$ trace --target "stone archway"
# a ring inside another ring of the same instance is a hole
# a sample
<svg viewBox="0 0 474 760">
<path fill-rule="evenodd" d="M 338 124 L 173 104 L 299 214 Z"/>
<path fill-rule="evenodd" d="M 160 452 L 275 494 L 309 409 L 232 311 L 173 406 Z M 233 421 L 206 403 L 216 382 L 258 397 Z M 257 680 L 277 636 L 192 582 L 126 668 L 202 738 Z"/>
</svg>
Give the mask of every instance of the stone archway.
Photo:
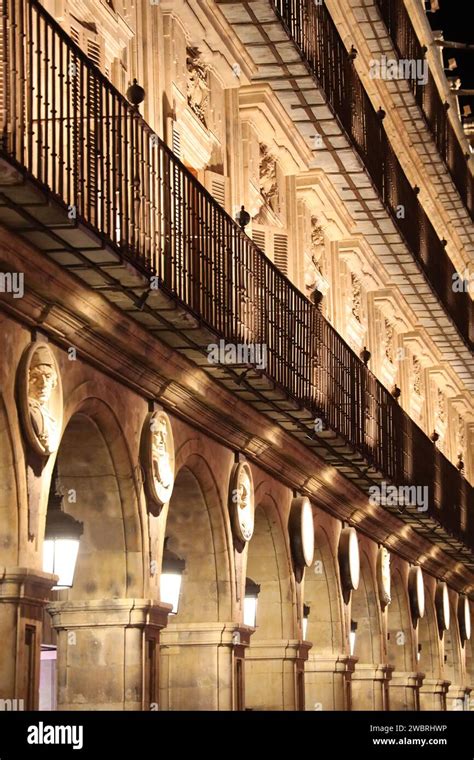
<svg viewBox="0 0 474 760">
<path fill-rule="evenodd" d="M 435 584 L 435 579 L 430 579 L 430 583 L 425 582 L 425 615 L 418 623 L 418 648 L 417 657 L 418 669 L 425 675 L 420 691 L 420 710 L 446 710 L 446 694 L 449 684 L 442 676 L 442 652 L 441 641 L 437 622 L 434 598 Z"/>
<path fill-rule="evenodd" d="M 468 687 L 469 679 L 466 672 L 466 648 L 461 646 L 461 639 L 457 614 L 457 603 L 458 597 L 456 592 L 449 590 L 450 622 L 449 628 L 443 632 L 444 656 L 444 678 L 451 683 L 447 694 L 447 709 L 459 711 L 468 709 L 468 698 L 470 691 Z"/>
<path fill-rule="evenodd" d="M 411 615 L 408 594 L 408 566 L 402 566 L 395 560 L 391 576 L 392 596 L 387 615 L 388 635 L 388 661 L 393 670 L 389 691 L 390 696 L 389 705 L 391 710 L 419 710 L 419 688 L 422 679 L 419 677 L 415 654 L 416 642 L 415 632 Z"/>
<path fill-rule="evenodd" d="M 237 699 L 237 667 L 234 648 L 238 622 L 233 621 L 234 609 L 232 587 L 231 555 L 228 542 L 228 527 L 221 499 L 211 471 L 205 459 L 192 451 L 187 457 L 180 456 L 181 466 L 177 473 L 172 496 L 165 516 L 166 550 L 185 562 L 177 614 L 170 616 L 167 629 L 163 632 L 160 655 L 160 710 L 235 710 Z"/>
<path fill-rule="evenodd" d="M 141 710 L 145 708 L 156 692 L 156 684 L 151 683 L 148 669 L 155 671 L 154 658 L 148 658 L 146 668 L 142 667 L 145 649 L 151 651 L 166 617 L 145 598 L 145 539 L 136 474 L 122 428 L 113 410 L 103 401 L 90 397 L 82 400 L 68 419 L 57 454 L 56 465 L 61 490 L 64 494 L 63 510 L 83 523 L 84 531 L 80 543 L 73 588 L 52 592 L 52 601 L 48 608 L 52 622 L 50 637 L 45 630 L 44 645 L 57 643 L 57 708 L 70 710 L 93 709 Z M 50 493 L 56 484 L 51 482 Z"/>
<path fill-rule="evenodd" d="M 310 608 L 306 638 L 312 643 L 305 666 L 305 705 L 307 710 L 347 710 L 350 706 L 350 675 L 352 671 L 352 660 L 345 652 L 342 596 L 337 568 L 337 548 L 335 531 L 330 532 L 322 523 L 325 519 L 324 514 L 319 514 L 315 519 L 315 550 L 313 566 L 306 571 L 304 583 L 304 601 Z"/>
<path fill-rule="evenodd" d="M 382 710 L 387 709 L 388 701 L 388 685 L 389 670 L 383 665 L 384 655 L 381 612 L 376 588 L 375 569 L 372 565 L 371 558 L 366 550 L 362 550 L 360 557 L 360 578 L 359 587 L 352 591 L 350 608 L 351 614 L 350 626 L 354 626 L 355 641 L 353 654 L 357 660 L 352 677 L 352 710 Z"/>
<path fill-rule="evenodd" d="M 254 533 L 248 547 L 246 576 L 260 586 L 258 602 L 256 627 L 245 659 L 246 708 L 254 710 L 295 710 L 301 707 L 301 684 L 298 679 L 300 650 L 300 643 L 297 631 L 297 607 L 295 586 L 288 543 L 276 501 L 262 482 L 255 493 L 256 504 Z"/>
</svg>

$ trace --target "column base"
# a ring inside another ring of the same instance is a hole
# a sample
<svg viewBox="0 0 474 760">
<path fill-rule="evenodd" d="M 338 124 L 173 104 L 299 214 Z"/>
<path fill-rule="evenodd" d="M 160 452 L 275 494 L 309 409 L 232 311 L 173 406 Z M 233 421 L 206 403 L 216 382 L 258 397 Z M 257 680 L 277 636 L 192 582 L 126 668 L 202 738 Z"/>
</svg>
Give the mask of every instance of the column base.
<svg viewBox="0 0 474 760">
<path fill-rule="evenodd" d="M 253 640 L 246 654 L 246 709 L 271 711 L 276 710 L 297 710 L 304 709 L 304 680 L 303 663 L 308 657 L 309 642 L 304 642 L 297 640 Z"/>
<path fill-rule="evenodd" d="M 160 710 L 190 710 L 194 711 L 207 710 L 244 710 L 244 656 L 254 629 L 230 622 L 214 623 L 200 623 L 202 624 L 171 623 L 161 637 L 160 660 Z"/>
<path fill-rule="evenodd" d="M 361 664 L 357 663 L 351 678 L 352 710 L 383 711 L 389 709 L 389 682 L 392 676 L 393 669 L 392 666 L 384 664 L 379 665 L 369 664 Z"/>
<path fill-rule="evenodd" d="M 37 570 L 18 567 L 8 568 L 2 567 L 0 571 L 0 638 L 2 642 L 2 657 L 0 661 L 0 697 L 4 709 L 18 709 L 33 710 L 38 708 L 39 696 L 39 674 L 43 619 L 43 611 L 49 601 L 51 589 L 57 581 L 57 577 Z"/>
<path fill-rule="evenodd" d="M 354 670 L 356 658 L 347 655 L 333 656 L 319 656 L 309 651 L 308 659 L 305 665 L 305 710 L 347 711 L 351 709 L 351 676 Z"/>
<path fill-rule="evenodd" d="M 103 600 L 56 602 L 47 607 L 58 636 L 58 693 L 57 710 L 137 710 L 158 709 L 158 656 L 160 631 L 167 623 L 171 606 L 144 599 L 111 599 Z"/>
<path fill-rule="evenodd" d="M 451 684 L 446 697 L 446 709 L 449 711 L 468 711 L 470 708 L 470 700 L 469 696 L 471 692 L 471 687 L 455 685 Z"/>
<path fill-rule="evenodd" d="M 425 679 L 419 689 L 420 710 L 425 711 L 446 711 L 446 696 L 450 685 L 449 681 L 433 679 Z"/>
<path fill-rule="evenodd" d="M 408 711 L 418 711 L 420 707 L 419 692 L 422 684 L 425 677 L 424 673 L 410 673 L 393 671 L 389 692 L 390 706 L 389 710 Z"/>
</svg>

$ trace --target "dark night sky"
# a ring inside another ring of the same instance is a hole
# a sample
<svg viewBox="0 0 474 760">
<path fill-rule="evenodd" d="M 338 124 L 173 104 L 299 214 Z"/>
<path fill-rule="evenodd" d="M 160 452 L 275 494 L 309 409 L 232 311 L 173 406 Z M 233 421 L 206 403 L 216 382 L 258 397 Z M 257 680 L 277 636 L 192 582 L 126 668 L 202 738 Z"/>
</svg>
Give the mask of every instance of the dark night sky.
<svg viewBox="0 0 474 760">
<path fill-rule="evenodd" d="M 432 29 L 437 30 L 441 29 L 444 34 L 444 39 L 474 44 L 474 0 L 438 0 L 440 10 L 435 13 L 427 13 Z M 461 87 L 474 89 L 474 50 L 469 52 L 444 48 L 444 58 L 446 67 L 448 58 L 455 57 L 458 66 L 452 73 L 461 77 Z M 469 102 L 474 117 L 474 97 L 460 99 L 461 111 L 464 104 Z"/>
</svg>

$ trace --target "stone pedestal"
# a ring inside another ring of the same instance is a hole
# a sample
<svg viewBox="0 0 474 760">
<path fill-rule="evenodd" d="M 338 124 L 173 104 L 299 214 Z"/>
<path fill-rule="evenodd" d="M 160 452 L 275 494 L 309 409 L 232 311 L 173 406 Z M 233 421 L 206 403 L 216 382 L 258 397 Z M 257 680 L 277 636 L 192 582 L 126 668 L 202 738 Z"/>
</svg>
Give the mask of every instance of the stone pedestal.
<svg viewBox="0 0 474 760">
<path fill-rule="evenodd" d="M 419 692 L 425 676 L 423 673 L 414 673 L 400 672 L 394 671 L 392 676 L 389 693 L 389 709 L 395 711 L 418 711 L 420 708 Z"/>
<path fill-rule="evenodd" d="M 471 687 L 455 685 L 456 684 L 451 684 L 446 696 L 446 709 L 449 711 L 468 711 L 470 708 L 470 699 Z"/>
<path fill-rule="evenodd" d="M 308 643 L 295 640 L 258 640 L 252 642 L 246 653 L 246 694 L 245 701 L 247 709 L 271 711 L 276 710 L 303 710 L 305 698 L 304 693 L 304 663 L 308 655 Z"/>
<path fill-rule="evenodd" d="M 352 710 L 383 711 L 389 709 L 389 682 L 392 676 L 393 667 L 387 665 L 361 664 L 357 663 L 351 678 L 351 692 Z"/>
<path fill-rule="evenodd" d="M 110 599 L 106 600 L 55 602 L 47 607 L 58 636 L 57 670 L 58 680 L 58 691 L 57 710 L 158 710 L 158 666 L 160 630 L 166 625 L 170 606 L 143 599 Z"/>
<path fill-rule="evenodd" d="M 230 623 L 170 624 L 161 637 L 160 660 L 160 710 L 240 710 L 244 709 L 245 671 L 244 673 L 244 653 L 248 646 L 252 630 Z"/>
<path fill-rule="evenodd" d="M 49 600 L 50 591 L 56 580 L 55 576 L 25 568 L 0 568 L 0 639 L 2 646 L 2 655 L 0 659 L 0 695 L 1 709 L 20 709 L 31 710 L 38 709 L 40 652 L 42 633 L 43 610 Z"/>
<path fill-rule="evenodd" d="M 305 686 L 305 710 L 314 710 L 346 711 L 351 709 L 351 675 L 354 670 L 356 659 L 349 656 L 329 657 L 319 656 L 310 651 L 305 666 L 304 674 Z"/>
<path fill-rule="evenodd" d="M 420 710 L 435 711 L 444 711 L 447 709 L 446 704 L 446 696 L 450 685 L 449 681 L 434 679 L 425 679 L 419 689 Z"/>
</svg>

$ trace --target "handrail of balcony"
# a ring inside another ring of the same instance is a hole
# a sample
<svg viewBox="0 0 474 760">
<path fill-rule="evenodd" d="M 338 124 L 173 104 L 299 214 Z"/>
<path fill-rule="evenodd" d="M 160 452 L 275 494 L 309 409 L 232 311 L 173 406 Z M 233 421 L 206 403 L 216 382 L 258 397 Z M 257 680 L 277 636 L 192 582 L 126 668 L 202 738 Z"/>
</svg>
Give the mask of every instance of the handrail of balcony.
<svg viewBox="0 0 474 760">
<path fill-rule="evenodd" d="M 277 268 L 210 195 L 133 108 L 36 0 L 3 0 L 0 60 L 0 106 L 2 134 L 0 155 L 63 206 L 69 217 L 90 227 L 123 258 L 157 279 L 161 288 L 227 343 L 263 346 L 266 350 L 265 375 L 304 410 L 308 410 L 325 428 L 335 431 L 355 454 L 360 453 L 370 467 L 395 484 L 426 485 L 430 490 L 429 513 L 459 540 L 474 549 L 474 489 L 416 425 L 310 301 Z"/>
<path fill-rule="evenodd" d="M 470 170 L 462 147 L 448 114 L 449 103 L 443 102 L 430 69 L 427 66 L 427 81 L 423 83 L 419 78 L 412 76 L 413 70 L 407 80 L 425 119 L 427 125 L 433 137 L 440 155 L 448 168 L 454 183 L 470 215 L 474 220 L 474 176 Z M 400 59 L 411 61 L 425 60 L 425 47 L 421 45 L 406 6 L 399 0 L 376 0 L 383 20 L 392 39 L 395 48 Z"/>
<path fill-rule="evenodd" d="M 387 210 L 429 283 L 453 321 L 462 337 L 472 351 L 474 344 L 474 304 L 467 289 L 459 291 L 453 287 L 457 272 L 445 249 L 445 242 L 440 240 L 429 218 L 418 199 L 416 190 L 410 184 L 383 127 L 383 112 L 376 112 L 357 73 L 353 60 L 343 43 L 336 26 L 325 4 L 317 4 L 312 0 L 269 0 L 283 25 L 325 93 L 328 103 L 360 156 Z"/>
</svg>

